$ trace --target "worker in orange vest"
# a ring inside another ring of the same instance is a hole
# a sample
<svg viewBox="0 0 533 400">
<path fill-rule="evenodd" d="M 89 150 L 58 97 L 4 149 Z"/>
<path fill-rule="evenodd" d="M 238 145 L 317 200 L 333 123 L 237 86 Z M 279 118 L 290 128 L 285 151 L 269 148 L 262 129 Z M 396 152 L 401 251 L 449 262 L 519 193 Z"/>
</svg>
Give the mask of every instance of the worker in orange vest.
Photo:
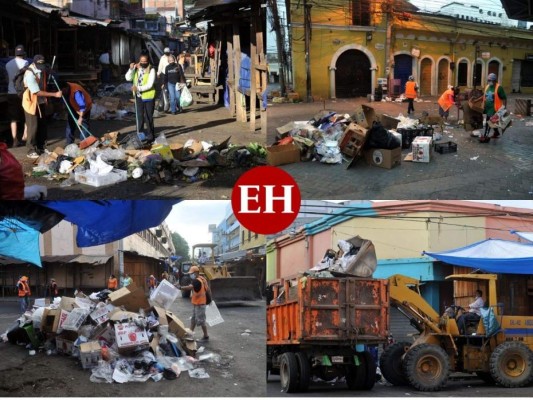
<svg viewBox="0 0 533 400">
<path fill-rule="evenodd" d="M 208 297 L 209 286 L 205 277 L 199 275 L 199 270 L 198 266 L 192 266 L 188 272 L 191 279 L 191 285 L 181 287 L 181 290 L 191 290 L 191 302 L 193 305 L 193 314 L 191 320 L 191 331 L 193 331 L 197 325 L 201 327 L 203 332 L 203 337 L 201 340 L 205 341 L 209 339 L 206 320 L 206 307 L 209 302 Z"/>
<path fill-rule="evenodd" d="M 108 289 L 112 291 L 115 291 L 118 287 L 118 281 L 114 274 L 111 274 L 108 280 Z"/>
<path fill-rule="evenodd" d="M 154 275 L 150 275 L 148 279 L 148 281 L 149 295 L 153 294 L 152 293 L 156 288 L 158 284 L 157 280 Z"/>
<path fill-rule="evenodd" d="M 417 96 L 418 86 L 414 80 L 414 77 L 411 75 L 409 78 L 408 82 L 406 82 L 405 89 L 405 95 L 408 100 L 408 108 L 407 113 L 410 114 L 415 111 L 414 108 L 414 100 Z"/>
<path fill-rule="evenodd" d="M 67 145 L 74 143 L 76 133 L 83 129 L 83 133 L 80 134 L 80 139 L 89 136 L 88 130 L 92 104 L 92 99 L 88 92 L 80 85 L 69 82 L 59 83 L 63 95 L 69 107 L 71 112 L 67 111 L 66 144 Z"/>
<path fill-rule="evenodd" d="M 493 135 L 489 137 L 490 130 L 489 121 L 492 116 L 503 106 L 507 106 L 507 100 L 505 92 L 502 86 L 497 83 L 497 75 L 493 73 L 490 73 L 487 78 L 487 84 L 485 88 L 483 98 L 484 110 L 484 114 L 486 114 L 485 130 L 483 136 L 480 137 L 480 142 L 485 143 L 489 142 L 491 138 L 498 138 L 500 135 L 499 130 L 495 127 Z"/>
<path fill-rule="evenodd" d="M 17 281 L 18 296 L 20 300 L 20 309 L 22 313 L 23 313 L 29 309 L 31 292 L 28 280 L 29 278 L 25 276 L 20 276 L 18 283 Z"/>
<path fill-rule="evenodd" d="M 455 97 L 456 89 L 451 85 L 449 85 L 446 91 L 442 94 L 438 100 L 439 108 L 439 115 L 446 120 L 448 119 L 450 109 L 455 103 Z"/>
</svg>

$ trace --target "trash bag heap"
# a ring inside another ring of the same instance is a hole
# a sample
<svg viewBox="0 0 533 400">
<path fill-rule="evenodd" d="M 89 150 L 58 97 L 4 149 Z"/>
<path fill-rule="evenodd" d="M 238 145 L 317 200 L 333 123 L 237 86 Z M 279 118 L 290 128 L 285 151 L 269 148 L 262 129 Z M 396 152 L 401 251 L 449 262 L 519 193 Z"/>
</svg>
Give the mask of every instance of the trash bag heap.
<svg viewBox="0 0 533 400">
<path fill-rule="evenodd" d="M 210 378 L 205 369 L 206 362 L 220 363 L 220 355 L 204 351 L 204 347 L 198 348 L 192 333 L 169 308 L 181 292 L 164 279 L 153 292 L 148 301 L 143 289 L 131 285 L 112 292 L 108 289 L 88 295 L 76 291 L 75 297 L 56 297 L 51 305 L 49 299 L 36 299 L 32 310 L 24 313 L 1 337 L 3 342 L 24 346 L 34 355 L 38 352 L 45 352 L 48 356 L 56 354 L 78 358 L 82 368 L 91 370 L 90 381 L 97 383 L 108 383 L 145 382 L 150 379 L 155 381 L 176 379 L 186 370 L 191 378 Z M 211 306 L 207 321 L 211 326 L 223 322 L 217 308 Z"/>
</svg>

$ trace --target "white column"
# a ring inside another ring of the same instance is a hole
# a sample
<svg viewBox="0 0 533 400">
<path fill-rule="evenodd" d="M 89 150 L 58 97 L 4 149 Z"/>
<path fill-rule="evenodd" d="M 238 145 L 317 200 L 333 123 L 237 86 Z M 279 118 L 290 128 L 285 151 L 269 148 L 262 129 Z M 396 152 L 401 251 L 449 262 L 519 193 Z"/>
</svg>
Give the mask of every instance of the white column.
<svg viewBox="0 0 533 400">
<path fill-rule="evenodd" d="M 330 84 L 330 98 L 332 99 L 336 99 L 335 77 L 335 75 L 336 67 L 327 67 L 329 68 Z"/>
</svg>

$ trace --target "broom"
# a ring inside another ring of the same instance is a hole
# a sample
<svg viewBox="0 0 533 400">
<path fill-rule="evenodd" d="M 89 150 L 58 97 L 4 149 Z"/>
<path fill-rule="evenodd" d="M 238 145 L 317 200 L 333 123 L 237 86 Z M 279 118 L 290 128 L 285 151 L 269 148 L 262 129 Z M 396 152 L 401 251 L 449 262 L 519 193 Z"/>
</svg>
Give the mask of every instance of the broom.
<svg viewBox="0 0 533 400">
<path fill-rule="evenodd" d="M 78 119 L 74 115 L 63 94 L 60 95 L 70 115 L 75 122 L 78 128 L 83 139 L 80 143 L 79 148 L 84 149 L 94 144 L 97 140 L 86 127 L 78 123 Z M 50 77 L 51 76 L 55 84 L 59 91 L 61 90 L 55 78 L 51 73 Z M 82 131 L 85 130 L 88 134 L 88 136 Z"/>
</svg>

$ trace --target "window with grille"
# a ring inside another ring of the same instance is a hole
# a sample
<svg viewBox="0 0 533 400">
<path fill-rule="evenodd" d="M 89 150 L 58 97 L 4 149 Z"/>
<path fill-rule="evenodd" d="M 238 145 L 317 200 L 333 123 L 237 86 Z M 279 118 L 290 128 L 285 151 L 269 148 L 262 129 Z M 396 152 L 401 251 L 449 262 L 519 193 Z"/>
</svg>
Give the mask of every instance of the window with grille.
<svg viewBox="0 0 533 400">
<path fill-rule="evenodd" d="M 354 0 L 351 2 L 352 14 L 352 25 L 366 26 L 370 26 L 370 0 Z"/>
</svg>

